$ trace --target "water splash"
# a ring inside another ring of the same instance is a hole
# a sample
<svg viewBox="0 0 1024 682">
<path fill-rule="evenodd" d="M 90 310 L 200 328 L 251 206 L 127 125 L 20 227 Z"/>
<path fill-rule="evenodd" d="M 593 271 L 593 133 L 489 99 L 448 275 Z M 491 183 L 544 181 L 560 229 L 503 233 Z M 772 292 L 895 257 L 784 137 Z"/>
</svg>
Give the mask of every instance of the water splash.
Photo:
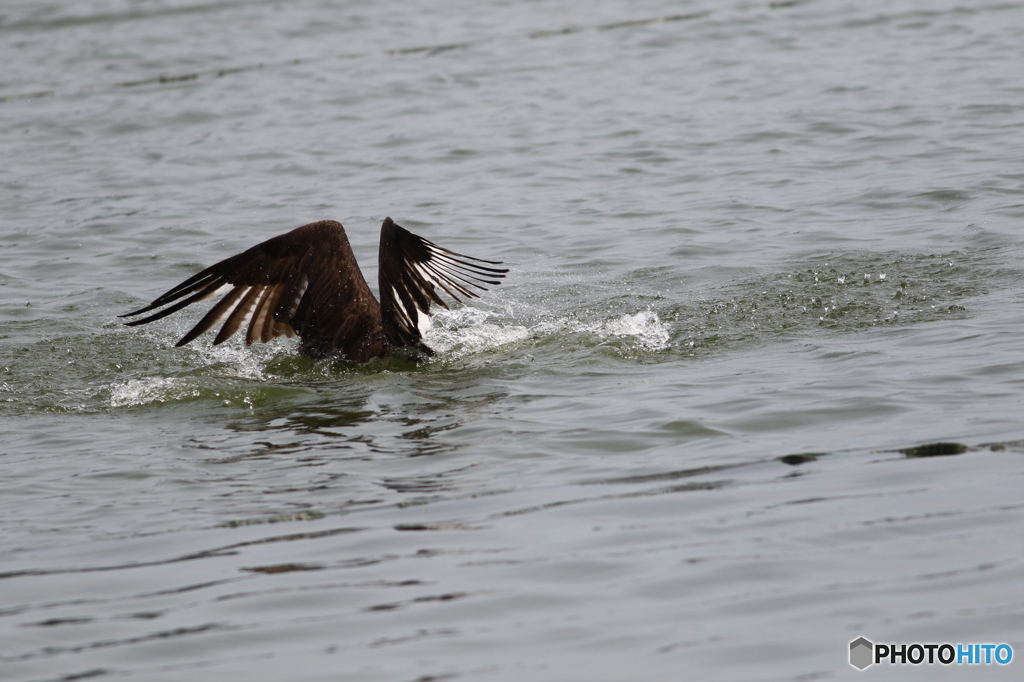
<svg viewBox="0 0 1024 682">
<path fill-rule="evenodd" d="M 631 315 L 624 315 L 619 318 L 603 323 L 596 331 L 600 336 L 607 337 L 632 338 L 639 349 L 652 352 L 666 349 L 669 345 L 670 334 L 667 326 L 654 311 L 647 310 Z"/>
<path fill-rule="evenodd" d="M 245 345 L 239 340 L 231 342 L 216 346 L 209 344 L 195 344 L 188 349 L 197 356 L 197 362 L 206 365 L 221 365 L 231 377 L 261 381 L 268 380 L 267 365 L 283 348 L 277 343 Z"/>
<path fill-rule="evenodd" d="M 454 310 L 440 311 L 433 316 L 431 327 L 427 330 L 424 338 L 427 344 L 440 354 L 452 358 L 457 358 L 489 351 L 524 341 L 531 336 L 530 328 L 519 325 L 505 325 L 491 321 L 492 315 L 487 311 L 474 308 L 460 308 Z"/>
<path fill-rule="evenodd" d="M 603 320 L 583 320 L 570 316 L 534 320 L 526 324 L 518 323 L 510 310 L 503 313 L 468 307 L 436 313 L 423 338 L 437 353 L 436 359 L 445 362 L 492 353 L 506 353 L 522 348 L 558 344 L 573 336 L 570 344 L 591 347 L 610 346 L 621 355 L 631 356 L 639 352 L 657 352 L 671 346 L 669 328 L 653 310 L 644 310 Z M 104 392 L 108 406 L 117 408 L 166 403 L 210 400 L 228 405 L 253 407 L 270 394 L 288 390 L 283 387 L 296 374 L 309 378 L 311 372 L 318 380 L 326 374 L 334 376 L 339 369 L 332 363 L 302 363 L 300 368 L 282 369 L 282 350 L 286 359 L 296 354 L 295 349 L 276 344 L 247 346 L 231 342 L 218 346 L 198 344 L 185 350 L 189 358 L 176 375 L 145 376 L 107 385 Z"/>
</svg>

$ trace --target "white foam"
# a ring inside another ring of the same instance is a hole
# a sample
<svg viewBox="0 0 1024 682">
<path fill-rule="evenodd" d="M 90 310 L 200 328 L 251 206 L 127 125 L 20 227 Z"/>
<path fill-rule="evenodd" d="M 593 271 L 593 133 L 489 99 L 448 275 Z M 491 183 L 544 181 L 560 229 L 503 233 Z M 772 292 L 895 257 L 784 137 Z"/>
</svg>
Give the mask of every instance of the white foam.
<svg viewBox="0 0 1024 682">
<path fill-rule="evenodd" d="M 112 385 L 109 402 L 112 407 L 124 407 L 141 405 L 156 402 L 166 402 L 183 398 L 199 396 L 198 390 L 180 385 L 179 380 L 174 378 L 154 377 L 149 377 L 142 379 L 132 379 L 125 383 Z"/>
<path fill-rule="evenodd" d="M 457 357 L 492 350 L 508 344 L 519 342 L 529 337 L 530 331 L 527 327 L 515 325 L 501 325 L 486 321 L 491 316 L 488 312 L 473 308 L 462 308 L 454 310 L 437 312 L 433 317 L 432 324 L 424 336 L 427 345 L 440 353 Z"/>
<path fill-rule="evenodd" d="M 601 325 L 597 332 L 601 336 L 631 337 L 636 340 L 637 346 L 646 351 L 656 351 L 668 348 L 670 335 L 667 327 L 654 312 L 649 310 L 630 315 L 624 315 Z"/>
<path fill-rule="evenodd" d="M 642 311 L 602 322 L 582 322 L 565 317 L 538 323 L 531 326 L 505 325 L 490 321 L 491 313 L 473 308 L 463 308 L 455 310 L 438 312 L 434 317 L 434 326 L 425 337 L 426 343 L 440 353 L 456 357 L 497 349 L 506 345 L 519 343 L 535 336 L 548 336 L 563 333 L 588 333 L 597 335 L 601 339 L 622 339 L 633 342 L 636 348 L 643 351 L 658 351 L 668 348 L 670 336 L 668 328 L 653 311 Z"/>
</svg>

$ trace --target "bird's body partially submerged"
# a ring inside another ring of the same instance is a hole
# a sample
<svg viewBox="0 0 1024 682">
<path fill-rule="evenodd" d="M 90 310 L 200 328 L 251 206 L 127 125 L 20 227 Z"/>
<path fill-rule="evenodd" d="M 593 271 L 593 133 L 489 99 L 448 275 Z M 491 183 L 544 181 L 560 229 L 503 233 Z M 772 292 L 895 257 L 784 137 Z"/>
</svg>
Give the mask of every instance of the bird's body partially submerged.
<svg viewBox="0 0 1024 682">
<path fill-rule="evenodd" d="M 226 294 L 176 345 L 183 346 L 224 320 L 213 344 L 224 342 L 245 326 L 245 343 L 264 342 L 281 335 L 300 336 L 302 352 L 315 356 L 335 356 L 359 362 L 390 354 L 395 349 L 408 348 L 427 353 L 432 351 L 423 343 L 419 323 L 422 315 L 429 318 L 431 302 L 448 308 L 437 292 L 439 288 L 454 299 L 478 297 L 469 287 L 485 289 L 484 284 L 498 284 L 508 269 L 489 267 L 501 264 L 453 253 L 415 235 L 386 218 L 381 229 L 378 278 L 381 301 L 375 299 L 358 266 L 341 223 L 329 220 L 308 224 L 264 242 L 204 270 L 160 296 L 149 305 L 121 317 L 129 317 L 163 308 L 150 316 L 127 323 L 129 327 L 154 321 L 221 292 Z"/>
</svg>

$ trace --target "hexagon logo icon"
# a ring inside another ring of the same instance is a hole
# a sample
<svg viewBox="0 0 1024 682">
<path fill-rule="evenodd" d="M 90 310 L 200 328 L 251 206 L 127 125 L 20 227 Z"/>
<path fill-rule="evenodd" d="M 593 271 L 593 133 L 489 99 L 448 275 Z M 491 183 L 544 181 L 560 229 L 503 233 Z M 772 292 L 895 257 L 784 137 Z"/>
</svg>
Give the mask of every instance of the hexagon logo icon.
<svg viewBox="0 0 1024 682">
<path fill-rule="evenodd" d="M 862 636 L 850 642 L 849 663 L 859 670 L 863 670 L 873 664 L 873 643 Z"/>
</svg>

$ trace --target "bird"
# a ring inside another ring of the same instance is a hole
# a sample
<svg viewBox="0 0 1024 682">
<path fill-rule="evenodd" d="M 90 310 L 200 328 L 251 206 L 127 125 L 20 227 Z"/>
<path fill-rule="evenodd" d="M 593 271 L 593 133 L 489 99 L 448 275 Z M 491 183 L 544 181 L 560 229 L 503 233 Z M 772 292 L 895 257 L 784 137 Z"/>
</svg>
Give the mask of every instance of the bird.
<svg viewBox="0 0 1024 682">
<path fill-rule="evenodd" d="M 380 301 L 375 298 L 359 268 L 342 223 L 332 220 L 313 222 L 267 240 L 204 269 L 156 298 L 148 305 L 118 317 L 129 318 L 157 310 L 147 317 L 126 322 L 127 327 L 147 324 L 163 318 L 191 304 L 224 293 L 222 297 L 175 346 L 182 347 L 224 321 L 212 344 L 218 345 L 236 334 L 245 325 L 246 345 L 283 336 L 300 338 L 300 352 L 315 358 L 337 358 L 361 363 L 405 349 L 416 355 L 431 355 L 435 352 L 424 343 L 421 330 L 429 322 L 431 303 L 449 309 L 438 290 L 457 301 L 480 296 L 472 289 L 487 290 L 487 285 L 498 285 L 508 271 L 500 262 L 470 257 L 445 249 L 407 230 L 387 217 L 381 226 L 378 278 Z"/>
</svg>

